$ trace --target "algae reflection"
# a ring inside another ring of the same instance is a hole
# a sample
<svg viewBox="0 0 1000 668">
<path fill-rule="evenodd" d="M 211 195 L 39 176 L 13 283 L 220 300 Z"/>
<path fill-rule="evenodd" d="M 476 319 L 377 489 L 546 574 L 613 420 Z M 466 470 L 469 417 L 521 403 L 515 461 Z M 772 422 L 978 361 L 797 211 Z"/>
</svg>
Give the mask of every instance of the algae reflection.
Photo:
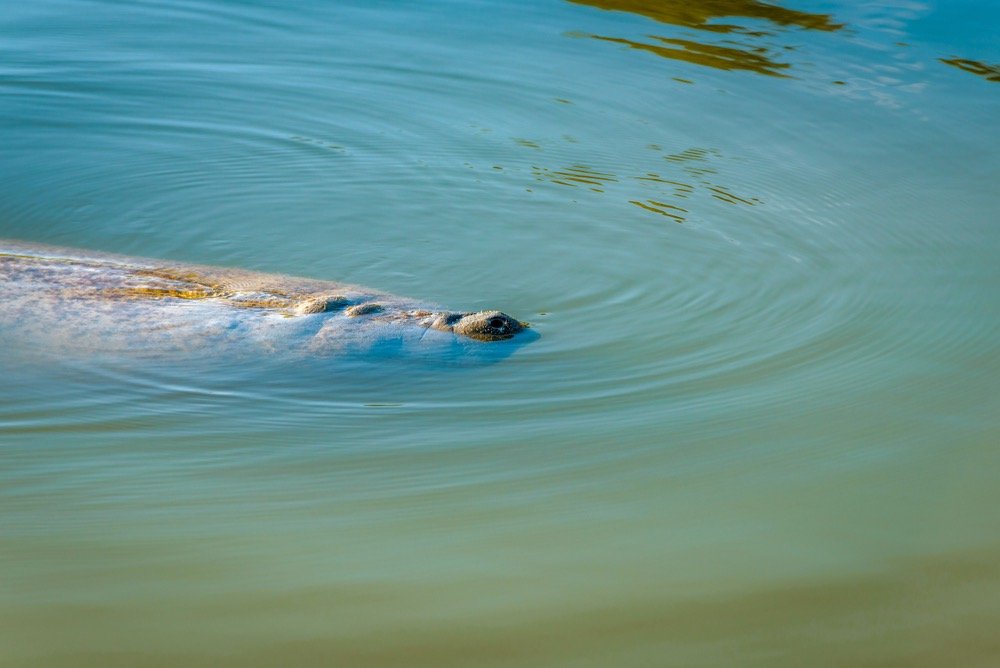
<svg viewBox="0 0 1000 668">
<path fill-rule="evenodd" d="M 955 57 L 947 59 L 941 58 L 941 62 L 982 77 L 989 81 L 996 82 L 1000 82 L 1000 64 L 991 65 L 980 61 Z"/>
<path fill-rule="evenodd" d="M 756 206 L 762 202 L 759 198 L 735 193 L 729 188 L 718 183 L 716 165 L 725 158 L 717 149 L 692 147 L 679 152 L 664 155 L 665 169 L 661 172 L 648 172 L 621 176 L 583 164 L 574 164 L 559 168 L 532 166 L 532 173 L 536 181 L 547 182 L 566 187 L 584 189 L 600 194 L 612 187 L 625 191 L 628 202 L 646 211 L 660 215 L 680 224 L 690 218 L 689 200 L 705 195 L 727 204 L 739 206 Z M 650 144 L 647 149 L 662 153 L 660 145 Z M 641 188 L 629 188 L 630 183 Z"/>
<path fill-rule="evenodd" d="M 769 76 L 784 77 L 791 64 L 777 60 L 773 51 L 789 52 L 795 47 L 766 45 L 760 39 L 775 36 L 777 30 L 792 27 L 801 29 L 831 32 L 841 29 L 843 25 L 833 21 L 830 15 L 806 12 L 750 0 L 714 0 L 710 2 L 695 3 L 684 0 L 568 0 L 574 4 L 585 5 L 605 10 L 632 13 L 669 25 L 728 37 L 714 44 L 686 38 L 651 35 L 652 43 L 611 36 L 592 34 L 587 36 L 598 40 L 621 44 L 662 57 L 717 69 L 748 71 Z M 756 22 L 767 21 L 775 28 L 766 30 L 752 28 L 729 21 L 715 22 L 721 18 L 732 19 L 733 17 L 744 18 Z"/>
</svg>

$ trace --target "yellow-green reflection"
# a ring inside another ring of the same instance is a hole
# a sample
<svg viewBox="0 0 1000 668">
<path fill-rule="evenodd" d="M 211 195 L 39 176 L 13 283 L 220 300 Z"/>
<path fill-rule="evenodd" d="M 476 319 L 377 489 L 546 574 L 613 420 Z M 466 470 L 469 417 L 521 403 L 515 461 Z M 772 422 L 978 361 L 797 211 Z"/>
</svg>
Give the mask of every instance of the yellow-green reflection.
<svg viewBox="0 0 1000 668">
<path fill-rule="evenodd" d="M 645 203 L 637 200 L 629 200 L 630 203 L 648 211 L 656 213 L 672 219 L 679 223 L 683 222 L 686 218 L 680 213 L 687 213 L 686 209 L 655 200 L 649 199 Z"/>
<path fill-rule="evenodd" d="M 710 157 L 720 157 L 721 155 L 719 151 L 715 149 L 694 148 L 690 148 L 677 153 L 665 156 L 664 159 L 671 162 L 699 162 L 707 160 Z"/>
<path fill-rule="evenodd" d="M 709 23 L 719 17 L 743 17 L 760 20 L 767 20 L 782 26 L 793 26 L 806 29 L 826 31 L 835 31 L 843 26 L 832 21 L 830 15 L 805 12 L 751 0 L 706 0 L 702 1 L 680 0 L 568 0 L 573 3 L 591 6 L 606 10 L 627 12 L 641 15 L 663 23 L 720 33 L 739 32 L 751 34 L 764 34 L 759 31 L 753 32 L 737 25 Z"/>
<path fill-rule="evenodd" d="M 715 198 L 730 204 L 743 204 L 751 206 L 760 203 L 760 199 L 754 198 L 746 199 L 738 196 L 732 193 L 727 189 L 721 186 L 708 186 L 708 189 Z"/>
<path fill-rule="evenodd" d="M 745 27 L 731 22 L 713 22 L 721 17 L 742 17 L 757 21 L 766 20 L 780 27 L 792 27 L 830 32 L 838 30 L 844 26 L 833 21 L 830 15 L 805 12 L 751 0 L 710 0 L 703 2 L 691 2 L 687 0 L 568 0 L 576 4 L 586 5 L 606 10 L 633 13 L 665 24 L 717 34 L 737 33 L 749 39 L 773 36 L 773 32 Z M 727 40 L 722 44 L 710 44 L 687 38 L 651 35 L 652 43 L 617 37 L 593 34 L 591 38 L 621 44 L 666 58 L 729 71 L 748 71 L 770 76 L 785 77 L 790 64 L 772 59 L 768 48 L 754 43 L 743 43 Z"/>
<path fill-rule="evenodd" d="M 971 73 L 981 76 L 989 81 L 1000 82 L 1000 65 L 990 65 L 976 60 L 957 58 L 947 59 L 938 59 L 944 63 L 950 65 Z"/>
<path fill-rule="evenodd" d="M 515 138 L 515 142 L 522 146 L 527 147 L 525 148 L 539 149 L 540 145 L 536 142 L 531 140 L 520 138 Z"/>
<path fill-rule="evenodd" d="M 694 199 L 697 193 L 731 205 L 754 206 L 761 203 L 760 198 L 738 195 L 709 177 L 719 172 L 708 163 L 724 158 L 717 149 L 692 147 L 663 157 L 669 169 L 684 174 L 677 178 L 655 172 L 620 176 L 603 169 L 599 170 L 587 165 L 575 164 L 563 168 L 531 167 L 536 181 L 547 182 L 571 188 L 584 188 L 597 193 L 603 193 L 612 188 L 625 195 L 626 201 L 646 211 L 660 215 L 679 223 L 686 222 L 690 213 L 690 204 L 681 205 L 680 200 Z M 661 146 L 651 144 L 646 147 L 655 151 L 662 151 Z"/>
<path fill-rule="evenodd" d="M 767 50 L 762 48 L 749 50 L 700 43 L 695 41 L 652 36 L 656 40 L 669 45 L 675 45 L 681 48 L 650 44 L 620 38 L 592 35 L 595 39 L 624 44 L 632 48 L 646 51 L 663 57 L 724 70 L 744 70 L 772 76 L 786 76 L 778 70 L 789 68 L 790 64 L 773 61 L 765 55 Z"/>
<path fill-rule="evenodd" d="M 594 192 L 604 192 L 604 184 L 619 181 L 615 176 L 595 170 L 585 165 L 574 165 L 563 169 L 555 170 L 533 166 L 532 170 L 537 180 L 546 180 L 554 183 L 573 187 L 582 186 L 589 186 Z"/>
</svg>

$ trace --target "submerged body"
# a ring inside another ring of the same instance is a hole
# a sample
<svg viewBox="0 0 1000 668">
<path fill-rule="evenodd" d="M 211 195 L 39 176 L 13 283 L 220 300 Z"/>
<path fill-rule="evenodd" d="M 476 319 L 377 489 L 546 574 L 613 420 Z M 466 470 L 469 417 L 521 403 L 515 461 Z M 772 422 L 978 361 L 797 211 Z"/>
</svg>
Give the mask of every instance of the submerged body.
<svg viewBox="0 0 1000 668">
<path fill-rule="evenodd" d="M 352 353 L 374 354 L 407 351 L 473 353 L 517 337 L 526 325 L 498 311 L 467 313 L 442 310 L 430 305 L 352 285 L 235 269 L 152 260 L 0 239 L 0 342 L 56 351 L 127 352 L 150 355 L 237 352 L 242 354 L 289 353 L 324 357 Z"/>
</svg>

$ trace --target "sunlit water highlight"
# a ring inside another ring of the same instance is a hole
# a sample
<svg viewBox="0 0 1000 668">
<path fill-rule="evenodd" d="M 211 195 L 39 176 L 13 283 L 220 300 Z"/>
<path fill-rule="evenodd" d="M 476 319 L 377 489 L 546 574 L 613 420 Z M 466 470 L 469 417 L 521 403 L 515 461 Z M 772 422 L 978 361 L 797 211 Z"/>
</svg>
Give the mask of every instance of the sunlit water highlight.
<svg viewBox="0 0 1000 668">
<path fill-rule="evenodd" d="M 55 355 L 0 331 L 0 665 L 993 665 L 1000 650 L 1000 519 L 996 475 L 1000 461 L 1000 264 L 997 49 L 989 3 L 723 3 L 629 2 L 235 3 L 205 1 L 120 3 L 12 3 L 0 25 L 0 237 L 358 283 L 464 310 L 498 307 L 532 323 L 540 338 L 495 364 L 459 367 L 387 359 L 308 361 Z"/>
</svg>

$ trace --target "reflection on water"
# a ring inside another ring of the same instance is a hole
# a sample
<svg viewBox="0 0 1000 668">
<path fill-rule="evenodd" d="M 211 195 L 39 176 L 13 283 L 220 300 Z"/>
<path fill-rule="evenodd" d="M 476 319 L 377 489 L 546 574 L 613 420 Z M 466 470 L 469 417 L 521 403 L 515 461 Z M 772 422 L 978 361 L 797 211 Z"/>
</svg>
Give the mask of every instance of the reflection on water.
<svg viewBox="0 0 1000 668">
<path fill-rule="evenodd" d="M 647 2 L 624 14 L 564 1 L 530 3 L 189 2 L 38 2 L 6 4 L 0 32 L 0 234 L 125 253 L 356 282 L 472 309 L 496 303 L 538 321 L 539 340 L 498 365 L 459 367 L 377 361 L 231 361 L 212 347 L 198 365 L 64 356 L 37 364 L 15 357 L 0 331 L 0 659 L 3 668 L 84 666 L 648 666 L 824 666 L 986 666 L 995 664 L 1000 607 L 1000 489 L 996 484 L 1000 375 L 996 158 L 989 149 L 991 86 L 941 57 L 1000 62 L 983 32 L 996 22 L 943 2 L 807 3 L 803 0 Z M 666 59 L 606 41 L 557 37 L 570 28 L 680 51 L 692 50 L 645 35 L 764 53 L 778 77 Z M 807 16 L 775 5 L 832 14 L 810 28 Z"/>
<path fill-rule="evenodd" d="M 540 145 L 536 142 L 531 140 L 520 138 L 515 138 L 515 142 L 523 147 L 535 149 L 541 149 Z"/>
<path fill-rule="evenodd" d="M 290 137 L 290 140 L 297 143 L 313 146 L 321 149 L 325 149 L 340 153 L 345 153 L 346 151 L 344 146 L 321 139 L 311 137 L 307 137 L 295 135 Z"/>
<path fill-rule="evenodd" d="M 990 65 L 977 60 L 965 59 L 955 57 L 950 59 L 940 59 L 941 62 L 983 77 L 989 81 L 1000 82 L 1000 65 Z"/>
<path fill-rule="evenodd" d="M 620 11 L 638 14 L 663 23 L 719 33 L 736 32 L 753 35 L 766 34 L 760 31 L 752 31 L 744 27 L 729 23 L 721 24 L 709 22 L 721 17 L 741 17 L 770 21 L 781 26 L 793 26 L 806 29 L 828 31 L 838 30 L 844 26 L 832 21 L 830 15 L 805 12 L 750 0 L 715 0 L 711 2 L 691 2 L 687 0 L 568 0 L 573 3 L 587 5 L 610 11 Z"/>
<path fill-rule="evenodd" d="M 768 21 L 780 27 L 792 26 L 808 30 L 837 31 L 844 26 L 832 21 L 830 15 L 805 12 L 754 1 L 734 0 L 705 3 L 693 3 L 680 0 L 569 0 L 574 3 L 588 5 L 606 10 L 634 13 L 662 23 L 709 33 L 729 35 L 738 34 L 751 41 L 722 40 L 718 43 L 707 43 L 685 38 L 650 35 L 657 43 L 643 42 L 625 38 L 591 34 L 594 39 L 621 44 L 666 58 L 723 70 L 742 70 L 770 76 L 785 77 L 783 71 L 789 69 L 791 64 L 773 59 L 771 52 L 779 49 L 789 51 L 795 48 L 789 45 L 778 46 L 761 44 L 760 38 L 775 36 L 775 31 L 755 29 L 732 23 L 713 23 L 719 17 L 742 17 L 758 21 Z"/>
<path fill-rule="evenodd" d="M 659 214 L 672 219 L 681 224 L 685 219 L 682 214 L 689 212 L 686 209 L 655 200 L 647 200 L 645 203 L 637 200 L 630 200 L 629 202 L 645 210 Z"/>
<path fill-rule="evenodd" d="M 689 200 L 699 193 L 728 204 L 754 206 L 762 202 L 756 197 L 742 196 L 708 178 L 719 173 L 714 164 L 723 159 L 721 151 L 711 148 L 692 147 L 682 151 L 662 156 L 672 173 L 666 175 L 652 171 L 620 177 L 606 169 L 599 169 L 583 164 L 574 164 L 556 169 L 534 165 L 531 170 L 535 180 L 575 188 L 586 188 L 595 193 L 605 193 L 608 188 L 617 183 L 619 191 L 625 189 L 626 201 L 644 210 L 661 215 L 679 223 L 686 221 L 691 215 L 690 203 L 681 207 L 676 200 Z M 648 144 L 647 149 L 658 152 L 663 150 L 658 144 Z M 531 142 L 533 148 L 541 148 L 536 142 Z M 638 191 L 632 185 L 643 186 Z"/>
<path fill-rule="evenodd" d="M 584 165 L 575 165 L 562 169 L 553 170 L 541 167 L 531 167 L 537 181 L 548 181 L 561 185 L 573 187 L 580 185 L 589 185 L 591 190 L 595 192 L 604 192 L 603 186 L 607 183 L 619 182 L 617 178 L 610 174 L 600 172 Z"/>
<path fill-rule="evenodd" d="M 592 35 L 595 39 L 623 44 L 635 49 L 646 51 L 662 57 L 683 61 L 724 70 L 744 70 L 772 76 L 786 76 L 778 70 L 789 68 L 789 64 L 772 60 L 767 56 L 768 48 L 760 47 L 751 50 L 706 44 L 690 40 L 651 36 L 664 44 L 674 45 L 681 48 L 667 47 L 620 38 Z"/>
<path fill-rule="evenodd" d="M 639 21 L 605 22 L 610 25 L 629 25 L 639 34 L 619 35 L 593 30 L 570 31 L 566 35 L 613 43 L 674 61 L 725 71 L 749 72 L 775 78 L 796 79 L 837 97 L 871 101 L 882 107 L 903 108 L 928 86 L 929 62 L 936 60 L 994 82 L 1000 82 L 1000 65 L 988 61 L 957 57 L 943 58 L 924 52 L 910 41 L 901 40 L 916 19 L 923 19 L 936 10 L 928 5 L 898 1 L 859 6 L 837 5 L 835 14 L 815 13 L 754 1 L 724 0 L 717 2 L 691 3 L 674 0 L 568 0 L 572 4 L 642 17 Z M 657 21 L 657 30 L 674 29 L 674 34 L 651 34 L 648 21 Z M 689 85 L 693 79 L 674 75 L 671 80 Z M 601 19 L 590 14 L 596 24 Z"/>
</svg>

